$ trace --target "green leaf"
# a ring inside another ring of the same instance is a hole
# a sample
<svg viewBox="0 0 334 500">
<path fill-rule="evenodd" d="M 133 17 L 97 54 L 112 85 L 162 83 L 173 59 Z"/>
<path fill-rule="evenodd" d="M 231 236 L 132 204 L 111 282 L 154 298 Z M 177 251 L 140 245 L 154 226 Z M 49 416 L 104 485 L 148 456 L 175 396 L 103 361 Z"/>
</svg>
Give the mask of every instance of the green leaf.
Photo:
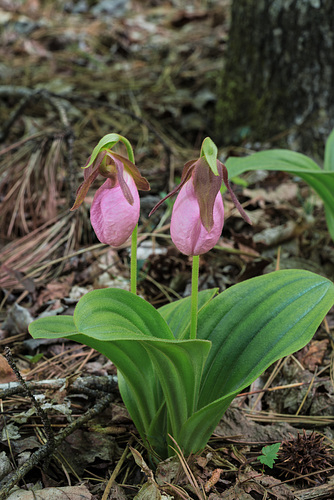
<svg viewBox="0 0 334 500">
<path fill-rule="evenodd" d="M 41 318 L 37 320 L 32 322 L 29 326 L 29 331 L 32 336 L 37 339 L 44 338 L 61 338 L 78 333 L 74 322 L 73 316 L 62 315 L 53 317 L 50 316 Z"/>
<path fill-rule="evenodd" d="M 189 337 L 191 303 L 191 297 L 188 297 L 165 305 L 159 308 L 158 311 L 167 323 L 172 331 L 176 339 L 184 339 L 188 335 Z M 210 289 L 199 292 L 198 297 L 198 312 L 218 293 L 218 288 L 216 289 Z"/>
<path fill-rule="evenodd" d="M 334 171 L 334 129 L 333 129 L 326 142 L 325 148 L 324 165 L 324 170 L 329 171 Z"/>
<path fill-rule="evenodd" d="M 276 360 L 301 348 L 309 341 L 326 313 L 334 302 L 334 285 L 326 279 L 306 271 L 289 270 L 280 271 L 235 285 L 213 299 L 214 291 L 206 291 L 200 295 L 201 308 L 198 315 L 198 340 L 177 340 L 162 316 L 165 316 L 180 337 L 186 337 L 189 327 L 182 316 L 188 312 L 189 300 L 180 301 L 180 305 L 161 308 L 162 314 L 141 298 L 123 290 L 114 289 L 96 290 L 85 295 L 78 303 L 73 318 L 66 316 L 43 318 L 32 323 L 29 327 L 30 333 L 36 338 L 50 338 L 65 337 L 85 344 L 101 352 L 114 362 L 119 370 L 119 384 L 123 399 L 143 440 L 151 444 L 162 457 L 168 456 L 168 432 L 174 437 L 186 453 L 196 452 L 203 448 L 219 420 L 237 393 L 247 386 Z"/>
<path fill-rule="evenodd" d="M 34 338 L 60 338 L 64 337 L 84 344 L 97 350 L 112 360 L 121 372 L 127 385 L 130 390 L 126 391 L 123 384 L 124 392 L 132 395 L 125 394 L 126 404 L 138 430 L 144 437 L 156 413 L 163 403 L 161 387 L 146 349 L 140 340 L 154 339 L 161 342 L 166 338 L 174 341 L 174 336 L 161 316 L 149 303 L 137 296 L 127 291 L 115 289 L 103 289 L 90 292 L 80 299 L 76 307 L 73 318 L 69 316 L 62 316 L 42 318 L 32 322 L 29 326 L 29 331 Z"/>
<path fill-rule="evenodd" d="M 254 170 L 261 170 L 286 171 L 298 175 L 301 173 L 306 173 L 323 172 L 319 166 L 310 158 L 300 153 L 283 149 L 273 149 L 271 150 L 257 152 L 245 157 L 229 157 L 225 163 L 228 170 L 229 178 L 232 177 L 237 176 L 247 171 Z"/>
<path fill-rule="evenodd" d="M 299 270 L 288 270 L 276 272 L 240 283 L 226 290 L 208 304 L 198 315 L 198 338 L 210 340 L 212 345 L 203 373 L 198 405 L 198 411 L 194 413 L 184 425 L 180 433 L 180 440 L 188 453 L 201 449 L 209 438 L 219 420 L 235 396 L 249 385 L 275 361 L 300 349 L 309 342 L 324 317 L 334 302 L 334 285 L 329 280 L 307 271 Z"/>
<path fill-rule="evenodd" d="M 171 435 L 178 441 L 179 437 L 179 432 L 183 425 L 192 414 L 197 406 L 198 396 L 203 368 L 211 346 L 211 342 L 200 340 L 185 340 L 172 343 L 146 343 L 145 346 L 151 358 L 160 381 L 163 390 L 167 408 L 169 421 L 169 427 Z"/>
<path fill-rule="evenodd" d="M 107 149 L 111 149 L 121 138 L 122 137 L 117 134 L 113 133 L 112 134 L 108 134 L 104 136 L 93 150 L 91 157 L 85 168 L 88 168 L 95 160 L 102 148 Z"/>
<path fill-rule="evenodd" d="M 38 362 L 42 357 L 43 359 L 44 354 L 42 353 L 38 353 L 33 356 L 29 355 L 26 355 L 23 357 L 29 361 L 29 363 L 34 364 L 38 363 Z"/>
<path fill-rule="evenodd" d="M 325 162 L 327 166 L 327 170 L 322 170 L 313 160 L 302 154 L 287 150 L 273 150 L 257 152 L 248 157 L 240 158 L 230 157 L 226 162 L 226 166 L 230 177 L 236 176 L 250 170 L 270 170 L 285 171 L 298 176 L 305 180 L 317 193 L 322 199 L 324 203 L 328 228 L 333 241 L 334 239 L 334 171 L 329 171 L 328 165 L 333 161 L 332 152 L 334 139 L 331 134 L 326 146 L 327 150 L 327 158 Z"/>
<path fill-rule="evenodd" d="M 115 340 L 144 340 L 149 337 L 174 340 L 174 336 L 165 321 L 152 305 L 143 299 L 130 292 L 120 289 L 110 288 L 108 289 L 95 290 L 82 297 L 75 308 L 74 317 L 75 324 L 79 332 L 93 338 L 104 341 Z"/>
<path fill-rule="evenodd" d="M 205 157 L 208 164 L 213 173 L 217 176 L 219 175 L 217 167 L 217 157 L 218 151 L 217 147 L 213 141 L 208 137 L 206 138 L 205 138 L 202 144 L 201 151 L 201 156 Z"/>
<path fill-rule="evenodd" d="M 179 434 L 178 442 L 182 448 L 185 455 L 187 455 L 201 451 L 205 446 L 223 415 L 231 404 L 236 394 L 232 394 L 216 400 L 204 407 L 193 413 L 180 429 Z"/>
<path fill-rule="evenodd" d="M 280 447 L 280 443 L 276 443 L 274 444 L 263 447 L 261 451 L 262 453 L 263 454 L 256 458 L 263 464 L 269 466 L 267 467 L 273 468 L 274 463 L 277 458 L 278 452 Z"/>
<path fill-rule="evenodd" d="M 212 300 L 198 316 L 198 337 L 212 341 L 212 346 L 203 375 L 200 399 L 200 406 L 204 406 L 225 394 L 230 394 L 247 386 L 275 361 L 302 348 L 311 339 L 320 323 L 334 302 L 334 286 L 332 282 L 316 274 L 302 270 L 282 270 L 248 280 L 231 287 Z"/>
<path fill-rule="evenodd" d="M 50 338 L 65 337 L 92 347 L 112 360 L 119 370 L 121 395 L 137 428 L 144 440 L 148 439 L 162 456 L 167 456 L 168 452 L 166 438 L 169 430 L 176 438 L 180 429 L 196 407 L 202 372 L 211 344 L 205 340 L 192 340 L 176 341 L 169 327 L 157 310 L 147 302 L 132 293 L 117 289 L 103 289 L 90 292 L 80 299 L 76 307 L 73 318 L 66 316 L 50 317 L 37 320 L 28 327 L 34 338 Z M 205 296 L 213 296 L 213 290 Z M 166 426 L 158 429 L 157 424 Z"/>
</svg>

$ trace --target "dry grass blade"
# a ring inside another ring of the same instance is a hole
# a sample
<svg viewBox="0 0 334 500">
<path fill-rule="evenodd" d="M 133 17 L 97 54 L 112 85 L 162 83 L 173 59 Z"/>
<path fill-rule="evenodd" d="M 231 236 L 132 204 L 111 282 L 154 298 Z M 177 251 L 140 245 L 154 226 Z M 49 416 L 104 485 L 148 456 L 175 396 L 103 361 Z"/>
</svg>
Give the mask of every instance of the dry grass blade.
<svg viewBox="0 0 334 500">
<path fill-rule="evenodd" d="M 183 454 L 181 449 L 175 439 L 169 434 L 170 439 L 174 442 L 177 449 L 171 447 L 175 452 L 179 459 L 183 469 L 187 477 L 190 484 L 194 490 L 199 500 L 206 500 L 206 496 L 203 490 L 199 486 L 194 475 L 193 474 Z"/>
<path fill-rule="evenodd" d="M 310 415 L 297 415 L 281 414 L 273 412 L 268 413 L 264 411 L 259 412 L 250 414 L 248 411 L 241 408 L 241 410 L 245 413 L 246 417 L 252 420 L 257 422 L 280 423 L 284 422 L 299 426 L 308 425 L 314 426 L 318 426 L 333 425 L 334 421 L 334 416 Z"/>
<path fill-rule="evenodd" d="M 132 444 L 133 438 L 131 437 L 129 442 L 123 452 L 122 455 L 115 468 L 109 479 L 106 487 L 102 497 L 102 500 L 108 500 L 111 488 L 123 464 L 125 460 L 129 450 L 129 446 Z"/>
<path fill-rule="evenodd" d="M 285 364 L 289 358 L 291 356 L 288 356 L 288 357 L 280 359 L 275 365 L 273 372 L 271 374 L 265 384 L 263 388 L 263 392 L 260 393 L 253 403 L 250 409 L 251 413 L 253 410 L 254 412 L 257 405 L 262 398 L 264 394 L 264 391 L 269 388 L 269 387 L 273 381 Z"/>
<path fill-rule="evenodd" d="M 0 192 L 4 194 L 1 203 L 2 219 L 3 223 L 2 227 L 3 237 L 26 234 L 32 231 L 57 215 L 57 209 L 60 202 L 63 182 L 57 171 L 64 164 L 63 151 L 63 135 L 59 134 L 49 135 L 45 134 L 23 144 L 22 141 L 16 143 L 17 149 L 13 152 L 3 156 L 0 166 Z"/>
<path fill-rule="evenodd" d="M 67 243 L 68 252 L 72 247 L 70 240 L 73 235 L 73 231 L 69 231 L 68 226 L 73 214 L 63 213 L 45 223 L 39 228 L 27 235 L 10 243 L 1 250 L 0 255 L 0 262 L 1 266 L 0 275 L 0 286 L 8 289 L 14 287 L 22 288 L 22 283 L 19 282 L 16 272 L 20 273 L 26 278 L 28 277 L 38 283 L 42 282 L 55 271 L 52 270 L 52 258 L 64 253 L 63 245 Z M 46 266 L 40 267 L 45 262 Z"/>
</svg>

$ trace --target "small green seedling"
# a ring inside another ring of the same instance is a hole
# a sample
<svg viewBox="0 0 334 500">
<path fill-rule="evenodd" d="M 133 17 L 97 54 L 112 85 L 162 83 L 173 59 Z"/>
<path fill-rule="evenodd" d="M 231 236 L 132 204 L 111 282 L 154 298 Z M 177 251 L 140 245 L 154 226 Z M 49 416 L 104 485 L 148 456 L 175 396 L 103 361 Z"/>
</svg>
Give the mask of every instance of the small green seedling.
<svg viewBox="0 0 334 500">
<path fill-rule="evenodd" d="M 278 451 L 281 443 L 277 443 L 263 447 L 261 451 L 262 455 L 256 458 L 263 464 L 271 468 L 272 468 L 277 458 Z"/>
</svg>

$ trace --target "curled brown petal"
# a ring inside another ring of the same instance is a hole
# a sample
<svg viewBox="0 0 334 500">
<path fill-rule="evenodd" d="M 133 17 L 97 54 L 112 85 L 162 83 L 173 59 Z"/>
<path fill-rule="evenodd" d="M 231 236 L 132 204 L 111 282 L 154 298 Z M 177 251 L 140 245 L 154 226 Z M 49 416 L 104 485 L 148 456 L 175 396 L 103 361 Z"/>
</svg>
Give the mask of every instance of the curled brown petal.
<svg viewBox="0 0 334 500">
<path fill-rule="evenodd" d="M 127 184 L 124 179 L 123 174 L 124 167 L 122 162 L 115 157 L 113 160 L 115 163 L 116 168 L 117 172 L 117 179 L 119 183 L 120 187 L 125 198 L 130 205 L 133 205 L 134 201 L 132 194 Z M 113 156 L 108 153 L 111 157 Z"/>
<path fill-rule="evenodd" d="M 98 169 L 107 153 L 107 151 L 101 151 L 97 156 L 94 162 L 88 167 L 86 167 L 86 166 L 89 162 L 91 157 L 91 155 L 88 159 L 85 166 L 84 167 L 82 167 L 84 170 L 84 178 L 85 180 L 89 177 L 93 170 Z"/>
<path fill-rule="evenodd" d="M 130 173 L 136 185 L 139 190 L 148 191 L 150 190 L 150 186 L 146 178 L 142 176 L 141 175 L 137 166 L 131 162 L 128 158 L 124 157 L 123 156 L 116 153 L 112 152 L 112 156 L 114 159 L 118 159 L 121 163 L 122 162 L 127 171 Z"/>
<path fill-rule="evenodd" d="M 177 186 L 169 193 L 155 205 L 149 214 L 149 217 L 159 208 L 164 201 L 172 196 L 178 192 L 187 181 L 190 177 L 192 172 L 195 165 L 195 161 L 190 161 L 185 164 L 183 170 L 180 184 Z"/>
<path fill-rule="evenodd" d="M 217 159 L 217 165 L 218 163 L 221 165 L 223 173 L 223 181 L 225 185 L 229 192 L 233 202 L 241 215 L 245 221 L 251 225 L 252 225 L 252 223 L 250 219 L 246 213 L 245 212 L 229 184 L 228 177 L 228 172 L 226 166 L 219 161 Z"/>
<path fill-rule="evenodd" d="M 76 194 L 76 199 L 71 209 L 70 210 L 72 211 L 77 209 L 83 202 L 86 196 L 91 185 L 99 174 L 98 168 L 95 168 L 79 187 Z"/>
</svg>

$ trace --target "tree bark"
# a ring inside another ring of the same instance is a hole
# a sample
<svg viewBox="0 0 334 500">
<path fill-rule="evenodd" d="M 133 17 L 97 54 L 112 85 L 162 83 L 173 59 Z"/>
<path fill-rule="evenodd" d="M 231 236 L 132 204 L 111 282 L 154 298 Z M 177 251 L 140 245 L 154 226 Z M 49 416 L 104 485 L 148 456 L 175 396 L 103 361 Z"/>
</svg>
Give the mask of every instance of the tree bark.
<svg viewBox="0 0 334 500">
<path fill-rule="evenodd" d="M 233 0 L 228 52 L 224 74 L 220 113 L 222 129 L 225 134 L 230 130 L 248 132 L 254 138 L 263 140 L 288 129 L 293 129 L 288 140 L 298 140 L 297 147 L 304 148 L 310 146 L 310 140 L 317 142 L 323 147 L 323 143 L 334 126 L 334 7 L 333 0 Z"/>
</svg>

